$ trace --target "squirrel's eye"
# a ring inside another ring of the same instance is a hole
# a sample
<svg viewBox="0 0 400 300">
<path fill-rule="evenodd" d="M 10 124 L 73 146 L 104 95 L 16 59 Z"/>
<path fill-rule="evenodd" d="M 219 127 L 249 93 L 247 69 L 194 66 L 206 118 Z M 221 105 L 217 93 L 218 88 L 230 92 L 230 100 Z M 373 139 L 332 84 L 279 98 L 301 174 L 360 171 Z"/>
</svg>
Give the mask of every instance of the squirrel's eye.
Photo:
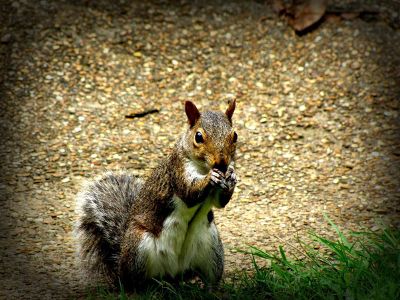
<svg viewBox="0 0 400 300">
<path fill-rule="evenodd" d="M 238 138 L 238 136 L 236 132 L 234 132 L 233 137 L 233 143 L 236 143 Z"/>
<path fill-rule="evenodd" d="M 196 132 L 195 137 L 196 144 L 197 143 L 203 143 L 204 140 L 202 135 L 201 132 Z"/>
</svg>

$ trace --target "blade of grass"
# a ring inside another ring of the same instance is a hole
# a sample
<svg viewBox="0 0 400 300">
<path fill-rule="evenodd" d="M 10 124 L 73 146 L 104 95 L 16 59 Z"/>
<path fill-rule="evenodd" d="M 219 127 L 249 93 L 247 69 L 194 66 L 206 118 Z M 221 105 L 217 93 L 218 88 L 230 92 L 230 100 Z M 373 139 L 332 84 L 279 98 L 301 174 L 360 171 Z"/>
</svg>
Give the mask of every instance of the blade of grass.
<svg viewBox="0 0 400 300">
<path fill-rule="evenodd" d="M 344 235 L 340 230 L 336 224 L 330 219 L 326 213 L 323 213 L 323 215 L 325 219 L 331 226 L 336 232 L 338 235 L 341 241 L 348 247 L 352 246 L 351 245 L 350 243 Z"/>
</svg>

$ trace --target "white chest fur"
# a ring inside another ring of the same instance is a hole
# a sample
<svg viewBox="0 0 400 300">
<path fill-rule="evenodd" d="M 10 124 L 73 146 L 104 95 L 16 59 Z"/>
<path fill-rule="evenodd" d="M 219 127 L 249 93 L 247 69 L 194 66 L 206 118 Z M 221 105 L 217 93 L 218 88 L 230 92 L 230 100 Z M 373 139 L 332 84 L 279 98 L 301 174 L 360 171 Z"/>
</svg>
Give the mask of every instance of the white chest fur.
<svg viewBox="0 0 400 300">
<path fill-rule="evenodd" d="M 175 205 L 175 209 L 170 216 L 165 219 L 160 235 L 156 237 L 149 233 L 145 234 L 140 244 L 138 249 L 146 260 L 146 274 L 147 278 L 168 275 L 173 277 L 190 269 L 205 268 L 203 267 L 210 263 L 210 258 L 213 243 L 218 240 L 218 233 L 215 224 L 208 222 L 207 215 L 211 208 L 212 199 L 207 199 L 203 203 L 189 209 L 184 202 L 179 198 L 175 196 L 173 199 Z"/>
</svg>

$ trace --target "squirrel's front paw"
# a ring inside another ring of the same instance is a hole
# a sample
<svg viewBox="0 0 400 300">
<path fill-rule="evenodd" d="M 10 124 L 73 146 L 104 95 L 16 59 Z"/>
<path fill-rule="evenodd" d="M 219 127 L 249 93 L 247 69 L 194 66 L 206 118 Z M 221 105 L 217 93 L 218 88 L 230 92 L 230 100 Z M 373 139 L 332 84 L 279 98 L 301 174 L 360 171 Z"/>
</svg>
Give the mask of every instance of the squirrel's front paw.
<svg viewBox="0 0 400 300">
<path fill-rule="evenodd" d="M 217 169 L 212 169 L 211 174 L 211 184 L 216 187 L 219 187 L 224 190 L 233 191 L 234 188 L 237 182 L 237 179 L 235 171 L 233 166 L 230 166 L 227 171 L 225 175 L 220 171 Z"/>
<path fill-rule="evenodd" d="M 227 184 L 223 173 L 217 169 L 212 169 L 211 172 L 211 184 L 215 187 L 219 187 L 222 189 L 228 189 L 228 185 Z"/>
<path fill-rule="evenodd" d="M 221 208 L 225 207 L 230 200 L 234 191 L 237 180 L 235 172 L 233 166 L 230 166 L 225 174 L 218 170 L 214 168 L 211 172 L 211 183 L 214 187 L 218 187 L 222 191 L 217 195 L 219 195 L 215 204 L 216 207 Z"/>
<path fill-rule="evenodd" d="M 227 186 L 229 190 L 233 190 L 237 182 L 237 177 L 233 166 L 229 166 L 225 176 L 225 183 Z"/>
</svg>

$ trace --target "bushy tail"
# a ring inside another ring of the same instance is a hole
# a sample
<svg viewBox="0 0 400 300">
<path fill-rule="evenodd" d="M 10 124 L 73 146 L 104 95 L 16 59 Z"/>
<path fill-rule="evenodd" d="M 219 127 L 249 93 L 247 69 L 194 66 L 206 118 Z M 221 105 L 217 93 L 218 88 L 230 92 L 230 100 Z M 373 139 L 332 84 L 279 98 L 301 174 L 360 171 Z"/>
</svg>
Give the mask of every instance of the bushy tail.
<svg viewBox="0 0 400 300">
<path fill-rule="evenodd" d="M 122 172 L 118 173 L 108 172 L 99 179 L 89 182 L 78 195 L 77 200 L 77 207 L 79 215 L 75 230 L 78 244 L 78 254 L 84 270 L 88 271 L 90 275 L 99 276 L 111 283 L 118 283 L 118 261 L 120 253 L 120 245 L 126 221 L 129 215 L 130 210 L 138 192 L 143 184 L 142 180 L 132 175 Z"/>
</svg>

